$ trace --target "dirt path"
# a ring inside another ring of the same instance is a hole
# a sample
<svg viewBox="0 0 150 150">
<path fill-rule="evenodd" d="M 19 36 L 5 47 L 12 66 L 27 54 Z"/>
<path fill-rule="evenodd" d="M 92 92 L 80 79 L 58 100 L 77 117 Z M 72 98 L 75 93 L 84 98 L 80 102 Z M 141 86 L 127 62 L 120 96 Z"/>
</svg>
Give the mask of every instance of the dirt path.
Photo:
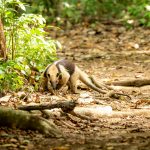
<svg viewBox="0 0 150 150">
<path fill-rule="evenodd" d="M 119 26 L 113 26 L 97 25 L 96 27 L 90 28 L 78 26 L 71 30 L 57 32 L 53 32 L 53 37 L 58 39 L 63 44 L 63 51 L 58 51 L 58 56 L 61 58 L 67 58 L 72 60 L 86 72 L 95 76 L 102 81 L 135 78 L 140 78 L 149 77 L 150 73 L 150 61 L 149 57 L 150 53 L 150 29 L 138 28 L 131 30 L 127 30 L 123 27 Z M 150 150 L 150 114 L 144 113 L 143 114 L 124 116 L 100 117 L 99 119 L 91 120 L 86 120 L 75 117 L 57 116 L 54 117 L 54 121 L 60 128 L 64 134 L 65 138 L 56 139 L 54 138 L 47 138 L 39 134 L 31 132 L 20 132 L 20 130 L 13 131 L 2 128 L 1 130 L 0 143 L 0 149 L 7 149 L 9 146 L 5 146 L 6 142 L 10 144 L 10 148 L 15 149 L 23 148 L 46 150 L 50 149 L 54 150 L 98 150 L 102 149 L 113 150 L 127 149 L 138 150 Z M 89 91 L 81 91 L 84 93 L 88 92 L 89 95 L 94 99 L 100 101 L 101 106 L 112 106 L 113 111 L 122 112 L 132 112 L 137 101 L 144 100 L 150 100 L 149 86 L 142 88 L 137 88 L 134 90 L 126 90 L 126 92 L 132 96 L 132 100 L 121 99 L 101 100 L 99 94 L 93 91 L 86 89 Z M 149 104 L 145 103 L 139 103 L 137 110 L 150 110 Z M 77 98 L 77 96 L 68 94 L 65 98 L 73 99 Z"/>
</svg>

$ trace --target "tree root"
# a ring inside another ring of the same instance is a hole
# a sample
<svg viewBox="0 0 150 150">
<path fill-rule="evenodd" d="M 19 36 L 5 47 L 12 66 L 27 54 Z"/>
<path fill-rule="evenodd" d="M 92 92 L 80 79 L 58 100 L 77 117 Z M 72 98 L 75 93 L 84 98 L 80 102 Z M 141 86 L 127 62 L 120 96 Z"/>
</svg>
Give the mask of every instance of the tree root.
<svg viewBox="0 0 150 150">
<path fill-rule="evenodd" d="M 47 120 L 41 117 L 33 115 L 25 111 L 17 110 L 9 109 L 11 108 L 0 107 L 0 126 L 5 126 L 13 128 L 17 128 L 27 130 L 35 130 L 39 131 L 39 132 L 47 135 L 53 137 L 61 137 L 62 135 L 60 131 L 56 126 L 54 123 L 50 122 Z"/>
<path fill-rule="evenodd" d="M 48 109 L 61 108 L 63 112 L 67 115 L 67 113 L 68 113 L 74 116 L 81 118 L 81 119 L 85 119 L 90 120 L 90 118 L 86 116 L 78 114 L 77 115 L 74 111 L 74 109 L 77 103 L 72 101 L 67 101 L 69 102 L 64 101 L 66 102 L 61 102 L 54 104 L 48 104 L 34 105 L 22 106 L 18 107 L 18 109 L 23 110 L 29 111 L 34 110 L 39 110 L 43 113 L 47 115 L 45 116 L 49 116 L 48 112 L 44 109 Z"/>
<path fill-rule="evenodd" d="M 75 107 L 76 105 L 71 101 L 67 102 L 62 102 L 57 104 L 39 105 L 25 106 L 21 106 L 18 108 L 25 110 L 40 110 L 44 111 L 44 109 L 60 108 L 64 108 L 65 105 L 66 107 L 66 108 L 62 110 L 65 110 L 65 112 L 64 114 L 68 116 L 69 114 L 79 118 L 82 119 L 91 120 L 95 119 L 99 119 L 101 117 L 120 117 L 125 117 L 138 115 L 139 116 L 150 116 L 149 112 L 150 112 L 149 110 L 137 109 L 139 110 L 133 109 L 131 109 L 131 110 L 127 112 L 123 112 L 113 111 L 111 107 L 112 106 L 104 106 L 106 107 L 95 105 L 96 106 L 84 107 L 79 106 Z M 70 128 L 74 128 L 68 124 L 67 126 L 69 126 Z M 74 107 L 71 106 L 74 104 Z M 64 124 L 66 125 L 65 122 Z"/>
<path fill-rule="evenodd" d="M 147 85 L 150 85 L 150 79 L 130 79 L 130 80 L 116 81 L 110 82 L 106 82 L 107 85 L 122 86 L 128 86 L 139 87 Z"/>
</svg>

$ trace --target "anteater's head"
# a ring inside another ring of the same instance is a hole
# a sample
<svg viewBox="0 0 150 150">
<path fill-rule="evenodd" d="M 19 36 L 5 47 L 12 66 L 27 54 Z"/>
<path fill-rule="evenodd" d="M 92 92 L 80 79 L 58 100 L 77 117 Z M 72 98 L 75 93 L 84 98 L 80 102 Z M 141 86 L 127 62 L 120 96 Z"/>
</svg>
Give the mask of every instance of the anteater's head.
<svg viewBox="0 0 150 150">
<path fill-rule="evenodd" d="M 56 90 L 57 86 L 58 82 L 59 84 L 60 73 L 56 65 L 54 64 L 50 64 L 52 65 L 49 65 L 46 69 L 44 73 L 44 78 L 45 76 L 48 80 L 48 81 L 51 85 L 54 90 Z"/>
</svg>

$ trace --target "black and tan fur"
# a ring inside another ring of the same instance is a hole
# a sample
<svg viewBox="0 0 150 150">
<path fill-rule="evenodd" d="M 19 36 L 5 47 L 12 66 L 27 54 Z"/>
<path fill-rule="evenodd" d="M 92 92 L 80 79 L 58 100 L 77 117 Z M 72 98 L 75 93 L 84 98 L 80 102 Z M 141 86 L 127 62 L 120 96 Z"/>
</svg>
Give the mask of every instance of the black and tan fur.
<svg viewBox="0 0 150 150">
<path fill-rule="evenodd" d="M 45 70 L 44 75 L 45 81 L 44 86 L 48 86 L 47 87 L 52 94 L 54 94 L 54 91 L 57 90 L 63 89 L 66 85 L 69 85 L 70 88 L 73 93 L 77 93 L 77 81 L 79 80 L 81 81 L 89 87 L 94 90 L 101 93 L 106 94 L 106 91 L 104 91 L 94 85 L 89 77 L 86 73 L 82 71 L 73 63 L 68 60 L 65 59 L 57 61 L 50 65 L 49 64 Z"/>
</svg>

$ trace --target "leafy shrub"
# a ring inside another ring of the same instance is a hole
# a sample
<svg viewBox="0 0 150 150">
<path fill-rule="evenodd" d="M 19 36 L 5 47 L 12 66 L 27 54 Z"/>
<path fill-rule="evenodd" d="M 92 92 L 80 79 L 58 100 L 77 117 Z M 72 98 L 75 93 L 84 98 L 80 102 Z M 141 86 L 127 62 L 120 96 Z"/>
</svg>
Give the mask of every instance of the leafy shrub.
<svg viewBox="0 0 150 150">
<path fill-rule="evenodd" d="M 142 25 L 150 27 L 150 4 L 148 0 L 144 0 L 138 1 L 140 0 L 134 0 L 134 1 L 131 6 L 130 4 L 127 9 L 128 18 L 131 20 L 133 20 L 133 24 L 136 23 L 139 25 Z"/>
<path fill-rule="evenodd" d="M 51 39 L 47 32 L 44 31 L 44 26 L 45 28 L 46 23 L 45 19 L 40 15 L 31 14 L 27 14 L 23 13 L 19 15 L 15 9 L 17 6 L 20 10 L 21 9 L 25 10 L 24 4 L 22 3 L 18 0 L 7 0 L 2 2 L 3 6 L 4 7 L 0 7 L 0 12 L 3 18 L 4 25 L 7 44 L 8 54 L 8 61 L 6 62 L 1 62 L 0 67 L 0 91 L 18 90 L 18 89 L 22 88 L 23 85 L 28 83 L 27 81 L 29 80 L 32 74 L 33 69 L 40 73 L 35 75 L 35 80 L 39 80 L 39 75 L 43 70 L 47 64 L 55 60 L 56 58 L 56 53 L 57 41 Z"/>
<path fill-rule="evenodd" d="M 20 71 L 24 68 L 23 67 L 22 65 L 10 60 L 10 61 L 5 62 L 1 62 L 0 65 L 0 92 L 14 90 L 20 89 L 23 85 L 24 78 L 20 75 Z"/>
<path fill-rule="evenodd" d="M 46 38 L 47 33 L 45 32 L 43 28 L 45 27 L 45 20 L 41 15 L 27 14 L 22 14 L 22 16 L 18 18 L 15 22 L 14 29 L 13 28 L 14 41 L 13 42 L 11 37 L 9 32 L 7 32 L 10 28 L 9 28 L 6 30 L 6 35 L 8 43 L 8 45 L 7 43 L 9 49 L 12 49 L 12 41 L 15 45 L 15 49 L 13 49 L 15 52 L 14 56 L 12 57 L 15 57 L 21 61 L 25 64 L 29 64 L 40 69 L 44 66 L 43 65 L 51 61 L 55 58 L 56 54 L 56 42 L 49 37 L 47 36 Z"/>
</svg>

